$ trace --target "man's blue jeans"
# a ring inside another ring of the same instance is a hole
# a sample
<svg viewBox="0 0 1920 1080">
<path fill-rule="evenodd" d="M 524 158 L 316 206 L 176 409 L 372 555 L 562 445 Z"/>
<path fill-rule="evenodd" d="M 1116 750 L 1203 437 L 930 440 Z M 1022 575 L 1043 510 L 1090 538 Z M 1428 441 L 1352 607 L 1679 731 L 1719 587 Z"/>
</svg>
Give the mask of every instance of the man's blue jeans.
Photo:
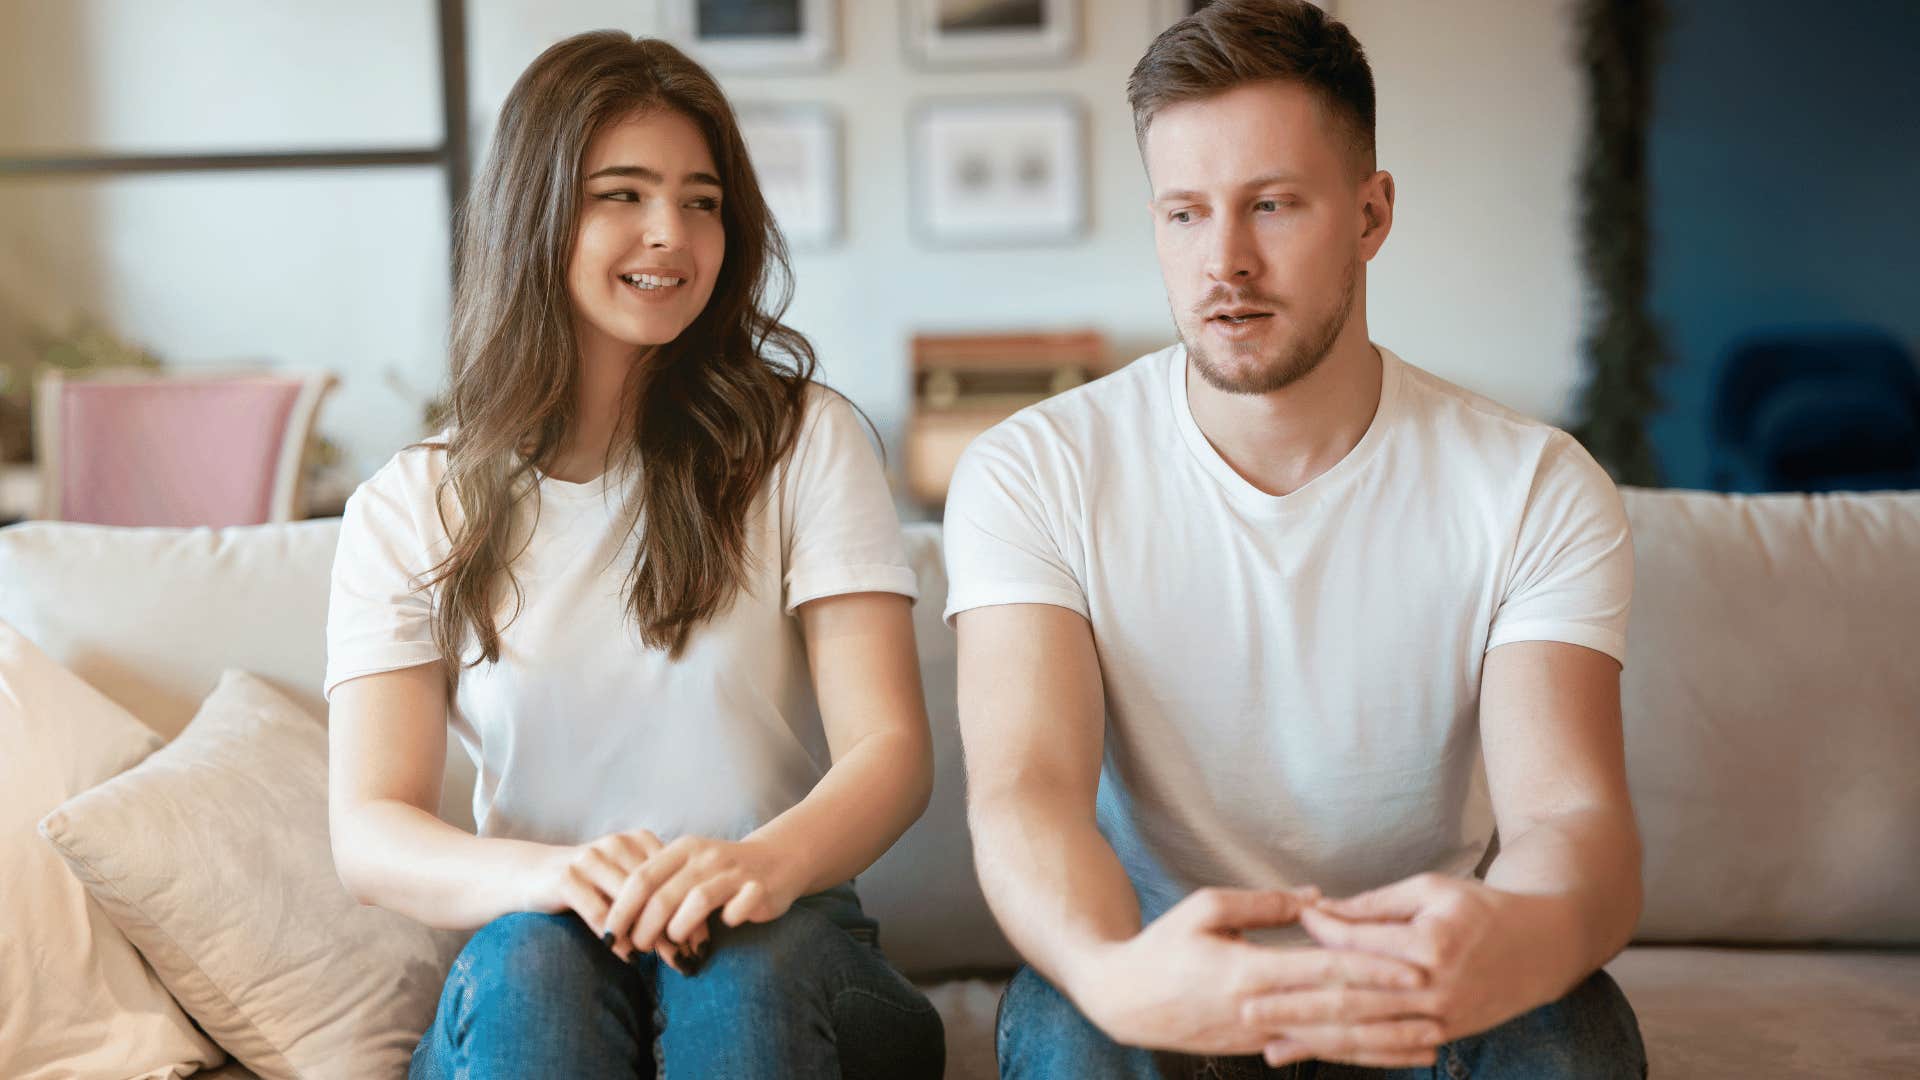
<svg viewBox="0 0 1920 1080">
<path fill-rule="evenodd" d="M 1483 1033 L 1441 1046 L 1434 1066 L 1406 1069 L 1376 1069 L 1312 1062 L 1272 1069 L 1258 1057 L 1209 1059 L 1154 1052 L 1115 1044 L 1032 968 L 1022 968 L 1003 996 L 997 1028 L 997 1044 L 1002 1080 L 1098 1077 L 1120 1080 L 1309 1080 L 1638 1080 L 1646 1076 L 1646 1058 L 1636 1019 L 1620 988 L 1603 972 L 1597 972 L 1561 999 Z"/>
<path fill-rule="evenodd" d="M 411 1075 L 416 1080 L 546 1077 L 593 1078 L 824 1078 L 939 1077 L 944 1067 L 944 1031 L 939 1017 L 927 999 L 885 961 L 876 945 L 876 924 L 863 915 L 850 887 L 804 897 L 779 921 L 716 930 L 706 964 L 695 976 L 681 976 L 649 953 L 625 964 L 574 915 L 510 914 L 483 927 L 459 954 L 445 984 L 435 1019 L 413 1055 Z"/>
</svg>

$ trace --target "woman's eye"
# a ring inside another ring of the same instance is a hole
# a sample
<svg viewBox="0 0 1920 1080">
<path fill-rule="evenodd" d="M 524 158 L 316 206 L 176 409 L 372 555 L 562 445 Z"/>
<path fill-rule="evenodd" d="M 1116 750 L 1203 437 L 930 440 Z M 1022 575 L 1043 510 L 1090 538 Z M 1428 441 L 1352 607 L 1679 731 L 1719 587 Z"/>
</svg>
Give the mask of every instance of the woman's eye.
<svg viewBox="0 0 1920 1080">
<path fill-rule="evenodd" d="M 1193 216 L 1192 211 L 1182 210 L 1172 212 L 1169 216 L 1169 220 L 1179 224 L 1187 224 L 1191 222 Z"/>
<path fill-rule="evenodd" d="M 691 200 L 688 205 L 695 209 L 709 212 L 717 210 L 719 206 L 719 200 L 708 197 L 702 197 Z"/>
<path fill-rule="evenodd" d="M 637 196 L 634 192 L 627 190 L 617 190 L 613 191 L 600 193 L 597 197 L 603 199 L 618 201 L 637 201 Z"/>
</svg>

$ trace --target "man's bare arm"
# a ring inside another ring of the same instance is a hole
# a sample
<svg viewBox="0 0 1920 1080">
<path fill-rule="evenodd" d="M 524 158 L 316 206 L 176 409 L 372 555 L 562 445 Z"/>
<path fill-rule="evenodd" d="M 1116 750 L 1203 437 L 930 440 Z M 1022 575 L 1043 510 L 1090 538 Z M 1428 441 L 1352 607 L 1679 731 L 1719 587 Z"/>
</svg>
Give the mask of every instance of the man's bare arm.
<svg viewBox="0 0 1920 1080">
<path fill-rule="evenodd" d="M 1624 755 L 1619 663 L 1602 653 L 1567 643 L 1522 641 L 1489 652 L 1482 679 L 1482 740 L 1501 849 L 1487 875 L 1487 885 L 1504 891 L 1553 899 L 1567 920 L 1566 952 L 1558 958 L 1566 990 L 1614 957 L 1629 941 L 1642 907 L 1640 842 L 1630 803 Z"/>
<path fill-rule="evenodd" d="M 1123 1044 L 1211 1054 L 1256 1052 L 1270 1037 L 1241 1013 L 1244 1002 L 1254 995 L 1295 993 L 1332 986 L 1413 988 L 1425 980 L 1416 965 L 1359 952 L 1259 947 L 1240 938 L 1241 929 L 1290 923 L 1317 892 L 1200 888 L 1143 929 L 1132 883 L 1094 820 L 1106 712 L 1092 633 L 1085 619 L 1070 610 L 1043 605 L 1013 605 L 964 611 L 958 618 L 960 716 L 969 773 L 970 820 L 978 869 L 990 906 L 1016 948 L 1097 1026 Z M 1437 1033 L 1430 1021 L 1392 1017 L 1355 1033 L 1349 1059 L 1383 1067 L 1432 1063 Z"/>
<path fill-rule="evenodd" d="M 979 873 L 989 905 L 1016 948 L 1038 970 L 1072 997 L 1075 967 L 1103 945 L 1124 941 L 1140 930 L 1140 915 L 1133 889 L 1114 852 L 1095 825 L 1095 802 L 1104 736 L 1104 697 L 1091 628 L 1078 613 L 1051 605 L 1031 604 L 975 608 L 957 616 L 959 713 L 968 775 L 969 815 Z"/>
</svg>

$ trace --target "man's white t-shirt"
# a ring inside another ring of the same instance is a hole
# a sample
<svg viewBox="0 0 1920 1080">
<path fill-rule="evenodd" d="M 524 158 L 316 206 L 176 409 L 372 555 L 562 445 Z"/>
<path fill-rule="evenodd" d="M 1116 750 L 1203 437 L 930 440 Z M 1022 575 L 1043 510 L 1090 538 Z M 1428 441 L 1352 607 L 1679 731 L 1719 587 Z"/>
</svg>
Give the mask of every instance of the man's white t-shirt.
<svg viewBox="0 0 1920 1080">
<path fill-rule="evenodd" d="M 637 474 L 624 468 L 583 484 L 542 477 L 530 543 L 513 565 L 520 596 L 517 615 L 511 590 L 502 590 L 500 659 L 463 670 L 448 721 L 479 769 L 473 807 L 480 834 L 560 844 L 585 842 L 614 831 L 648 828 L 666 840 L 686 834 L 738 840 L 805 797 L 830 763 L 794 609 L 812 599 L 875 590 L 916 597 L 916 581 L 879 462 L 852 408 L 837 394 L 813 388 L 797 442 L 749 516 L 750 582 L 726 610 L 694 630 L 679 658 L 645 646 L 625 605 L 624 588 L 644 520 L 632 524 L 623 507 Z M 418 591 L 413 581 L 443 558 L 450 544 L 434 501 L 447 460 L 443 448 L 409 448 L 359 488 L 347 504 L 335 561 L 328 624 L 327 694 L 346 679 L 438 661 L 429 623 L 437 590 Z"/>
<path fill-rule="evenodd" d="M 1276 498 L 1248 484 L 1211 446 L 1189 412 L 1184 348 L 1175 345 L 1100 380 L 1026 409 L 978 438 L 963 455 L 950 489 L 944 528 L 950 587 L 946 616 L 989 605 L 1043 603 L 1071 609 L 1091 623 L 1108 711 L 1097 815 L 1152 919 L 1196 887 L 1318 885 L 1329 895 L 1353 894 L 1423 871 L 1470 875 L 1487 850 L 1494 827 L 1477 726 L 1481 671 L 1488 650 L 1520 640 L 1568 641 L 1622 659 L 1631 583 L 1631 545 L 1622 503 L 1609 478 L 1572 438 L 1410 366 L 1382 347 L 1382 398 L 1370 427 L 1346 458 L 1299 490 Z"/>
</svg>

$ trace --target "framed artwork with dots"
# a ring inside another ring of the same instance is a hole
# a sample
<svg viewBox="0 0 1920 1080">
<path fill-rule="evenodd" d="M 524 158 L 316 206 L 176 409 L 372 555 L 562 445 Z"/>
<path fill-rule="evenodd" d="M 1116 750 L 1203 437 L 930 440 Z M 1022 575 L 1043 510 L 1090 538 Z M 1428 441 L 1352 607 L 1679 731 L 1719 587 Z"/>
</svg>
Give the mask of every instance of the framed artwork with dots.
<svg viewBox="0 0 1920 1080">
<path fill-rule="evenodd" d="M 1081 238 L 1088 226 L 1085 123 L 1080 103 L 1066 96 L 1016 99 L 954 99 L 922 101 L 912 112 L 910 135 L 914 235 L 933 246 L 1028 246 L 1067 243 Z"/>
</svg>

